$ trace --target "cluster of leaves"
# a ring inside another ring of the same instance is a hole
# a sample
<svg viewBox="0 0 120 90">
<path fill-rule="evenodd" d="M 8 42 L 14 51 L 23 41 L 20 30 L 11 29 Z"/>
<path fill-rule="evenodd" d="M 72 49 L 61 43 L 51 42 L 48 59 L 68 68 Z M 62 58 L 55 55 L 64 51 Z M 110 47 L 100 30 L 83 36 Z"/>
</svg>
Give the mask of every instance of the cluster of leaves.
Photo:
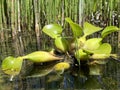
<svg viewBox="0 0 120 90">
<path fill-rule="evenodd" d="M 73 34 L 73 35 L 71 39 L 72 40 L 68 40 L 62 36 L 62 34 L 63 30 L 61 26 L 57 24 L 51 24 L 44 26 L 42 31 L 53 39 L 54 39 L 54 43 L 57 50 L 58 51 L 61 53 L 63 53 L 69 55 L 74 55 L 80 65 L 80 61 L 84 61 L 82 60 L 88 61 L 92 59 L 94 59 L 93 62 L 88 63 L 90 64 L 90 63 L 94 64 L 95 63 L 99 64 L 104 63 L 103 60 L 107 58 L 111 55 L 111 45 L 107 43 L 102 43 L 102 41 L 104 38 L 105 37 L 112 32 L 117 31 L 120 29 L 114 26 L 109 26 L 103 29 L 104 28 L 97 27 L 87 22 L 84 23 L 83 28 L 78 25 L 78 24 L 73 22 L 70 18 L 65 18 L 66 22 L 68 22 L 72 30 Z M 5 58 L 2 63 L 2 68 L 3 72 L 12 76 L 12 77 L 19 74 L 21 69 L 23 60 L 29 60 L 37 63 L 46 62 L 57 60 L 65 59 L 60 57 L 59 57 L 54 54 L 50 52 L 42 51 L 36 51 L 27 55 L 18 57 L 17 58 L 10 56 Z M 68 62 L 63 61 L 63 62 L 57 64 L 52 68 L 57 71 L 58 71 L 62 70 L 67 69 L 71 66 L 70 65 Z M 88 36 L 96 32 L 100 31 L 103 30 L 100 38 L 93 38 L 87 39 L 87 35 Z M 92 70 L 94 68 L 90 66 Z M 96 67 L 95 65 L 94 67 Z"/>
<path fill-rule="evenodd" d="M 51 24 L 44 26 L 43 31 L 45 33 L 49 36 L 54 39 L 54 42 L 56 47 L 60 52 L 64 53 L 68 53 L 74 55 L 80 65 L 80 62 L 84 60 L 89 62 L 90 67 L 88 68 L 92 69 L 89 71 L 92 71 L 91 74 L 100 74 L 98 73 L 101 72 L 94 67 L 99 67 L 95 65 L 101 64 L 105 64 L 106 62 L 105 58 L 106 59 L 109 58 L 112 54 L 111 55 L 112 48 L 110 44 L 108 43 L 102 43 L 103 39 L 109 34 L 111 33 L 119 30 L 119 28 L 115 26 L 108 26 L 104 28 L 98 27 L 87 22 L 84 23 L 83 28 L 78 24 L 74 22 L 69 18 L 65 18 L 65 21 L 69 23 L 70 26 L 73 33 L 73 35 L 70 41 L 65 38 L 62 35 L 63 30 L 61 26 L 57 24 Z M 95 33 L 100 31 L 101 33 L 101 37 L 97 38 L 91 38 L 87 39 L 87 35 L 88 36 Z M 94 68 L 96 71 L 95 73 L 94 72 Z M 92 63 L 91 61 L 92 58 Z"/>
</svg>

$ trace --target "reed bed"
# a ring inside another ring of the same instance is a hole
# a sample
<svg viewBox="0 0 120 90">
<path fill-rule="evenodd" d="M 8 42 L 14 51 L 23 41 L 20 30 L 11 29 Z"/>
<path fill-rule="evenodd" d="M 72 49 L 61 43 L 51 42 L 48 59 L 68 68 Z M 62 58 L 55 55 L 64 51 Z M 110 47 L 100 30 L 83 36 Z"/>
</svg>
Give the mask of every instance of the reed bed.
<svg viewBox="0 0 120 90">
<path fill-rule="evenodd" d="M 41 29 L 42 29 L 44 25 L 51 23 L 57 23 L 63 26 L 63 28 L 68 27 L 65 31 L 65 32 L 67 35 L 71 35 L 69 27 L 65 24 L 65 17 L 69 17 L 74 21 L 82 25 L 84 21 L 87 21 L 102 27 L 104 27 L 108 25 L 114 25 L 120 27 L 120 1 L 118 0 L 76 0 L 0 0 L 0 31 L 5 31 L 6 30 L 10 32 L 12 37 L 13 37 L 18 34 L 16 33 L 23 32 L 23 33 L 27 32 L 27 33 L 32 31 L 32 32 L 36 33 L 36 36 L 41 36 L 42 34 Z M 1 39 L 4 39 L 5 37 L 4 33 L 2 32 L 1 33 Z M 120 35 L 116 35 L 119 36 L 120 36 Z"/>
<path fill-rule="evenodd" d="M 2 30 L 7 29 L 12 30 L 13 37 L 17 32 L 34 30 L 38 35 L 39 37 L 39 33 L 41 29 L 45 24 L 52 23 L 58 23 L 62 25 L 64 25 L 64 18 L 67 17 L 71 17 L 75 22 L 79 22 L 81 25 L 85 20 L 89 20 L 94 17 L 94 18 L 98 19 L 105 23 L 105 25 L 115 25 L 119 26 L 119 21 L 115 21 L 114 19 L 119 19 L 118 17 L 120 13 L 120 5 L 119 7 L 120 1 L 118 0 L 78 0 L 1 0 L 0 3 L 0 30 Z M 100 25 L 99 23 L 98 25 Z M 118 16 L 115 16 L 116 15 Z"/>
</svg>

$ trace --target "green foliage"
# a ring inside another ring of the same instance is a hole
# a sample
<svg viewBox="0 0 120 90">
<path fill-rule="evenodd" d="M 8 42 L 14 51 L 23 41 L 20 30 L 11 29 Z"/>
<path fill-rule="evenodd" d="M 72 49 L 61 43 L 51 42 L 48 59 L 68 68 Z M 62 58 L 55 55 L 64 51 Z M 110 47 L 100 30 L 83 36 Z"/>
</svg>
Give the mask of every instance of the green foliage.
<svg viewBox="0 0 120 90">
<path fill-rule="evenodd" d="M 98 32 L 102 30 L 102 28 L 95 26 L 87 22 L 84 23 L 83 28 L 76 23 L 71 20 L 70 18 L 65 18 L 66 22 L 68 22 L 71 28 L 73 33 L 73 38 L 72 36 L 71 41 L 69 41 L 61 35 L 63 30 L 61 26 L 57 24 L 53 24 L 45 25 L 42 30 L 42 31 L 53 39 L 54 39 L 55 49 L 60 53 L 64 54 L 65 59 L 61 57 L 56 56 L 56 54 L 52 52 L 42 51 L 36 51 L 24 56 L 16 58 L 10 56 L 10 57 L 5 58 L 2 63 L 2 69 L 5 73 L 10 75 L 13 76 L 18 75 L 21 69 L 23 59 L 32 61 L 33 62 L 38 63 L 54 61 L 64 59 L 64 61 L 55 65 L 54 68 L 55 71 L 59 71 L 63 73 L 64 70 L 69 68 L 70 66 L 69 60 L 71 56 L 71 55 L 76 57 L 74 58 L 77 59 L 78 63 L 83 62 L 83 61 L 88 62 L 85 64 L 89 65 L 90 74 L 93 75 L 99 75 L 100 73 L 100 69 L 98 66 L 101 64 L 105 64 L 106 62 L 106 58 L 109 58 L 111 55 L 112 48 L 110 44 L 108 43 L 102 43 L 103 38 L 107 36 L 107 35 L 111 33 L 119 30 L 117 27 L 113 26 L 109 26 L 104 29 L 101 34 L 101 38 L 91 38 L 87 39 L 87 35 L 88 36 L 96 32 Z M 50 72 L 46 72 L 44 75 L 48 74 Z M 51 69 L 50 70 L 51 72 Z"/>
<path fill-rule="evenodd" d="M 55 39 L 55 45 L 57 49 L 63 52 L 67 52 L 69 48 L 68 43 L 68 42 L 65 38 L 61 37 L 59 37 Z"/>
<path fill-rule="evenodd" d="M 51 24 L 44 26 L 44 28 L 42 30 L 43 32 L 52 38 L 56 38 L 61 35 L 62 31 L 62 27 L 60 25 L 56 24 Z"/>
<path fill-rule="evenodd" d="M 79 63 L 79 60 L 87 60 L 88 58 L 88 54 L 87 53 L 82 50 L 84 49 L 80 49 L 75 52 L 75 56 Z"/>
<path fill-rule="evenodd" d="M 110 54 L 112 50 L 111 45 L 107 43 L 104 43 L 100 45 L 99 48 L 98 48 L 95 50 L 91 50 L 90 52 L 98 54 Z"/>
<path fill-rule="evenodd" d="M 106 37 L 107 35 L 113 32 L 120 30 L 118 27 L 114 26 L 109 26 L 107 27 L 103 30 L 101 34 L 102 38 Z"/>
<path fill-rule="evenodd" d="M 2 70 L 5 71 L 3 72 L 12 76 L 18 75 L 20 72 L 22 66 L 23 58 L 19 57 L 15 58 L 11 56 L 7 57 L 3 60 L 2 65 Z"/>
<path fill-rule="evenodd" d="M 94 50 L 98 48 L 99 48 L 99 47 L 101 44 L 102 38 L 91 38 L 93 39 L 88 39 L 84 44 L 83 49 L 86 50 Z"/>
<path fill-rule="evenodd" d="M 27 59 L 34 62 L 48 62 L 56 60 L 60 60 L 64 58 L 57 57 L 48 52 L 44 51 L 36 51 L 34 52 L 33 52 L 27 55 L 22 57 L 23 59 Z"/>
<path fill-rule="evenodd" d="M 74 37 L 79 37 L 83 35 L 83 33 L 82 28 L 79 26 L 80 25 L 75 23 L 69 18 L 64 19 L 66 20 L 66 23 L 67 21 L 70 25 L 71 26 Z"/>
<path fill-rule="evenodd" d="M 84 23 L 83 31 L 85 36 L 90 35 L 103 29 L 99 27 L 97 27 L 87 22 Z"/>
</svg>

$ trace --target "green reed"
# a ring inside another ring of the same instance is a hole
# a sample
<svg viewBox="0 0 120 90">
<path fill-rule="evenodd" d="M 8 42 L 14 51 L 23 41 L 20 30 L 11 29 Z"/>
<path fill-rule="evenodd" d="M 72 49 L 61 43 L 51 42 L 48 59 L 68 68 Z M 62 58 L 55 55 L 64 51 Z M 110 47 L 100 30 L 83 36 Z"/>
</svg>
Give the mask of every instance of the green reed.
<svg viewBox="0 0 120 90">
<path fill-rule="evenodd" d="M 78 22 L 82 25 L 83 22 L 87 20 L 88 22 L 91 18 L 91 14 L 93 14 L 95 18 L 96 17 L 94 14 L 94 13 L 99 12 L 101 13 L 101 20 L 108 22 L 105 24 L 109 25 L 113 25 L 114 24 L 113 17 L 113 11 L 119 14 L 120 10 L 119 5 L 120 1 L 118 0 L 79 0 L 0 0 L 0 28 L 1 30 L 5 29 L 9 29 L 12 31 L 13 35 L 17 33 L 22 31 L 23 32 L 33 31 L 39 35 L 36 36 L 39 36 L 41 32 L 42 27 L 46 24 L 51 23 L 58 23 L 64 26 L 64 19 L 65 17 L 69 17 L 76 22 Z M 66 33 L 68 33 L 67 30 Z M 117 18 L 119 19 L 118 16 Z"/>
</svg>

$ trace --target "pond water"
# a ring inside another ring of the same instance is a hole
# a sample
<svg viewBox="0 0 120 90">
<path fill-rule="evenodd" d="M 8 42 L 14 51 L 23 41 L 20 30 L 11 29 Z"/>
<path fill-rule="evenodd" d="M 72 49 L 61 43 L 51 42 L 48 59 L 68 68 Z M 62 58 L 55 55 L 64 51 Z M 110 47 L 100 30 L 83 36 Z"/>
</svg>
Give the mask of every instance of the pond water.
<svg viewBox="0 0 120 90">
<path fill-rule="evenodd" d="M 106 65 L 103 65 L 103 74 L 99 76 L 87 76 L 87 77 L 83 75 L 82 74 L 81 70 L 76 66 L 72 65 L 72 67 L 68 70 L 61 74 L 58 72 L 53 71 L 51 70 L 52 66 L 57 62 L 46 63 L 36 64 L 31 63 L 33 62 L 25 62 L 23 63 L 23 67 L 20 75 L 16 76 L 13 80 L 14 81 L 10 81 L 10 77 L 9 76 L 5 74 L 0 70 L 0 90 L 120 90 L 120 62 L 112 59 L 110 59 Z M 16 37 L 14 39 L 8 35 L 7 36 L 6 38 L 0 40 L 0 66 L 3 59 L 8 56 L 15 56 L 15 57 L 28 54 L 29 53 L 40 50 L 48 50 L 53 44 L 50 40 L 49 38 L 40 37 L 36 38 L 37 37 L 33 34 L 30 34 L 26 33 L 28 34 L 23 34 Z M 85 69 L 84 71 L 87 70 L 85 66 L 84 70 Z M 116 54 L 118 53 L 117 51 Z"/>
</svg>

